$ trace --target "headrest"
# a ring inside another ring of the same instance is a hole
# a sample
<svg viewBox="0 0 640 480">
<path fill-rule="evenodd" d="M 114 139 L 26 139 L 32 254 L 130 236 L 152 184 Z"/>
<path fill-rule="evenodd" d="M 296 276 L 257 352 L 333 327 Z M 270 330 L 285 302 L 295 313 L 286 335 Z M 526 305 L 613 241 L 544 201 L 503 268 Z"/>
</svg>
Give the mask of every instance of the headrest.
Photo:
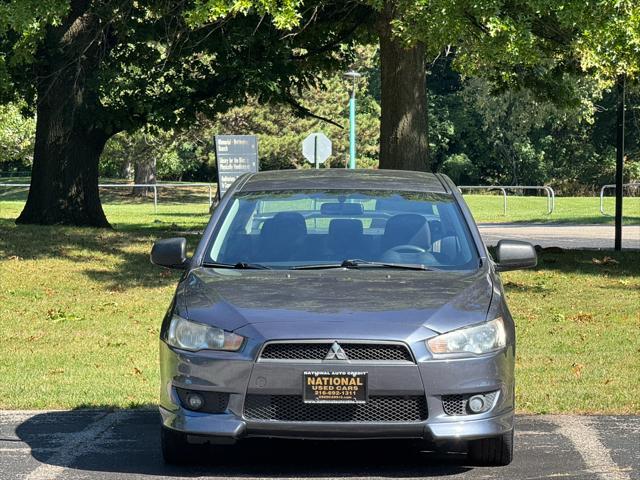
<svg viewBox="0 0 640 480">
<path fill-rule="evenodd" d="M 261 230 L 261 235 L 268 236 L 277 236 L 281 238 L 292 235 L 293 236 L 302 236 L 307 234 L 307 229 L 304 217 L 299 212 L 279 212 L 271 218 L 265 221 Z"/>
<path fill-rule="evenodd" d="M 363 225 L 361 221 L 356 219 L 332 219 L 329 225 L 329 235 L 333 237 L 336 236 L 357 236 L 363 234 Z"/>
<path fill-rule="evenodd" d="M 384 250 L 400 245 L 408 244 L 419 246 L 428 249 L 431 245 L 431 241 L 430 234 L 426 218 L 421 215 L 415 214 L 399 214 L 389 219 L 385 226 L 385 230 L 382 241 Z"/>
</svg>

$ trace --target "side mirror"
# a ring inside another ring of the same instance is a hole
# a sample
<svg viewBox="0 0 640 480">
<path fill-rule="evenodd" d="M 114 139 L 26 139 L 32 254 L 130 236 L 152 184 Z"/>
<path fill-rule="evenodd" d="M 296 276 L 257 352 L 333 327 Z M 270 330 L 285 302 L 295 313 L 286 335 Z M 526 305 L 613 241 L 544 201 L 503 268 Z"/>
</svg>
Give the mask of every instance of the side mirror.
<svg viewBox="0 0 640 480">
<path fill-rule="evenodd" d="M 151 251 L 151 262 L 156 265 L 174 269 L 186 269 L 188 262 L 187 263 L 186 247 L 187 243 L 185 238 L 178 237 L 176 238 L 163 239 L 155 242 Z"/>
<path fill-rule="evenodd" d="M 500 240 L 496 247 L 496 271 L 505 271 L 535 267 L 537 264 L 537 255 L 534 246 L 528 242 L 513 240 Z"/>
</svg>

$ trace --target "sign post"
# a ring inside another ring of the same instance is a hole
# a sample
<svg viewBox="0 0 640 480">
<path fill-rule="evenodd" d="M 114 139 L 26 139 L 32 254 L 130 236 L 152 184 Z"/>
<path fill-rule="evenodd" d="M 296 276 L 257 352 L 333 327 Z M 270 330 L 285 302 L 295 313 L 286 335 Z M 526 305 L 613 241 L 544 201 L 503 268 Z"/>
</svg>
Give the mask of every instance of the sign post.
<svg viewBox="0 0 640 480">
<path fill-rule="evenodd" d="M 307 160 L 315 165 L 316 169 L 318 169 L 320 164 L 325 162 L 332 154 L 332 144 L 325 134 L 321 132 L 317 133 L 312 133 L 305 138 L 302 143 L 302 151 L 303 155 Z"/>
<path fill-rule="evenodd" d="M 252 135 L 215 135 L 215 145 L 218 176 L 218 188 L 219 198 L 223 198 L 222 197 L 237 178 L 246 173 L 254 173 L 259 170 L 257 136 Z"/>
</svg>

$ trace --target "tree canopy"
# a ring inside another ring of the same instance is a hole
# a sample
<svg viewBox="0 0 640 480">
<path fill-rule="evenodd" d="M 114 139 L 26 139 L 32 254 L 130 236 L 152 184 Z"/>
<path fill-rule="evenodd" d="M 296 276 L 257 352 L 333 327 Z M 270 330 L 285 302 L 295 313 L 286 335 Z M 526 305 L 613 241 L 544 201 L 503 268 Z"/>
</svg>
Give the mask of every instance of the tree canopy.
<svg viewBox="0 0 640 480">
<path fill-rule="evenodd" d="M 396 31 L 408 42 L 423 40 L 429 48 L 432 55 L 439 55 L 443 47 L 455 48 L 457 55 L 457 66 L 465 72 L 480 75 L 489 71 L 505 82 L 513 82 L 519 73 L 540 74 L 553 71 L 560 66 L 567 68 L 574 66 L 606 83 L 623 74 L 635 78 L 640 72 L 640 5 L 634 0 L 512 0 L 508 1 L 488 0 L 403 0 L 404 4 L 403 14 L 396 22 Z"/>
<path fill-rule="evenodd" d="M 297 115 L 313 115 L 315 104 L 301 102 L 301 92 L 318 90 L 329 72 L 339 71 L 354 61 L 354 43 L 380 42 L 380 167 L 429 169 L 428 152 L 433 158 L 433 168 L 445 162 L 429 151 L 430 137 L 443 135 L 436 115 L 434 124 L 427 126 L 427 98 L 424 87 L 427 62 L 446 56 L 454 58 L 453 68 L 468 77 L 482 78 L 487 83 L 475 84 L 487 95 L 524 91 L 519 101 L 540 101 L 578 108 L 584 97 L 582 77 L 606 89 L 622 74 L 632 80 L 640 74 L 640 6 L 635 0 L 477 0 L 366 0 L 301 2 L 297 0 L 205 0 L 126 2 L 83 0 L 11 0 L 0 4 L 0 102 L 24 101 L 27 110 L 37 111 L 32 184 L 27 204 L 18 221 L 28 223 L 67 223 L 106 226 L 97 191 L 98 160 L 108 139 L 119 132 L 158 128 L 166 131 L 187 129 L 198 117 L 211 118 L 249 99 L 258 107 L 268 102 L 289 105 Z"/>
<path fill-rule="evenodd" d="M 317 84 L 320 71 L 344 66 L 349 61 L 349 49 L 343 48 L 353 40 L 354 33 L 368 18 L 370 11 L 364 6 L 330 2 L 319 5 L 311 11 L 293 13 L 293 3 L 275 2 L 248 2 L 120 2 L 83 0 L 39 2 L 14 2 L 0 6 L 0 78 L 2 99 L 23 98 L 32 109 L 38 109 L 32 185 L 26 207 L 18 222 L 107 225 L 97 193 L 98 159 L 107 140 L 117 132 L 152 125 L 167 128 L 182 128 L 189 125 L 197 114 L 211 115 L 227 109 L 249 94 L 262 101 L 291 103 L 300 113 L 306 110 L 295 102 L 292 92 Z M 288 34 L 282 29 L 303 21 L 304 27 Z"/>
</svg>

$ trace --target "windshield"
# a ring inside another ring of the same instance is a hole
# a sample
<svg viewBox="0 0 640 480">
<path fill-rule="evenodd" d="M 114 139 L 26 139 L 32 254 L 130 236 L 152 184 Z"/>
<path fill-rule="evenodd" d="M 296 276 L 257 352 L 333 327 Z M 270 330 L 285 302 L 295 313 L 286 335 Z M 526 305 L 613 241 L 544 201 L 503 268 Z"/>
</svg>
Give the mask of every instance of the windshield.
<svg viewBox="0 0 640 480">
<path fill-rule="evenodd" d="M 208 247 L 204 264 L 221 264 L 260 268 L 295 268 L 339 264 L 355 260 L 350 266 L 368 263 L 419 265 L 436 269 L 475 269 L 478 265 L 478 257 L 467 226 L 454 200 L 450 195 L 429 193 L 356 191 L 308 191 L 250 192 L 237 194 L 227 208 Z"/>
</svg>

